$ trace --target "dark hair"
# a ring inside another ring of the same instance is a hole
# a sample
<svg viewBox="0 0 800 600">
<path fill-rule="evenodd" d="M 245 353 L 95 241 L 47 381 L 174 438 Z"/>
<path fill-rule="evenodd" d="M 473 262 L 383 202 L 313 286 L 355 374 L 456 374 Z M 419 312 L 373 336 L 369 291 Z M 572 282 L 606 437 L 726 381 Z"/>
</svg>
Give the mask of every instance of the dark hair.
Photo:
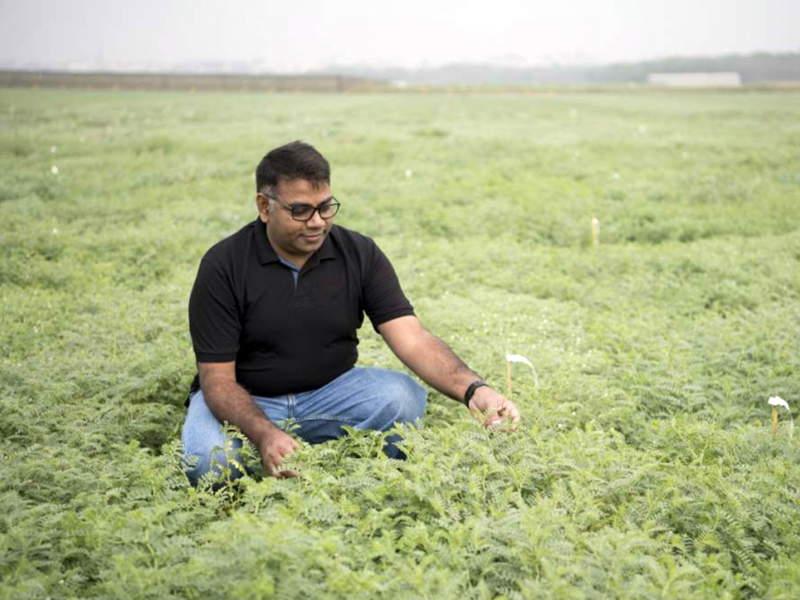
<svg viewBox="0 0 800 600">
<path fill-rule="evenodd" d="M 300 141 L 295 141 L 269 151 L 256 168 L 256 192 L 274 191 L 280 181 L 288 181 L 300 179 L 308 181 L 316 186 L 322 183 L 330 183 L 330 167 L 328 161 L 312 146 Z"/>
</svg>

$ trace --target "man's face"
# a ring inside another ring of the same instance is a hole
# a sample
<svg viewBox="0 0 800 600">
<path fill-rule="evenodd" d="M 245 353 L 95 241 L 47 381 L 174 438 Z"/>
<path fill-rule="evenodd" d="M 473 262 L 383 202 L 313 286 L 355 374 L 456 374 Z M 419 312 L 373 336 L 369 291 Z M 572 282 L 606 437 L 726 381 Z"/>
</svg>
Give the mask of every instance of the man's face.
<svg viewBox="0 0 800 600">
<path fill-rule="evenodd" d="M 330 185 L 326 183 L 314 183 L 300 179 L 286 181 L 279 181 L 275 195 L 279 202 L 273 201 L 260 192 L 256 198 L 260 219 L 265 223 L 269 240 L 278 255 L 302 267 L 308 258 L 321 247 L 333 223 L 333 219 L 324 220 L 316 210 L 309 221 L 297 221 L 292 217 L 291 206 L 302 205 L 317 207 L 331 199 Z"/>
</svg>

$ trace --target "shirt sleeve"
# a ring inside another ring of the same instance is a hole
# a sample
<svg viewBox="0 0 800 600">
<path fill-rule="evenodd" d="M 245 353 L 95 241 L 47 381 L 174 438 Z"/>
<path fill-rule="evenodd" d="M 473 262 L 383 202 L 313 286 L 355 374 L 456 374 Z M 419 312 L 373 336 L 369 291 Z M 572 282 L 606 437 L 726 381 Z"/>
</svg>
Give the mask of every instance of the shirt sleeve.
<svg viewBox="0 0 800 600">
<path fill-rule="evenodd" d="M 235 360 L 238 352 L 241 329 L 241 323 L 233 286 L 230 278 L 223 269 L 205 257 L 201 262 L 189 300 L 189 325 L 194 351 L 198 362 L 230 362 Z"/>
<path fill-rule="evenodd" d="M 379 325 L 397 318 L 414 314 L 413 307 L 404 294 L 395 271 L 389 260 L 379 247 L 373 243 L 371 257 L 367 264 L 366 274 L 364 280 L 364 310 L 376 331 Z"/>
</svg>

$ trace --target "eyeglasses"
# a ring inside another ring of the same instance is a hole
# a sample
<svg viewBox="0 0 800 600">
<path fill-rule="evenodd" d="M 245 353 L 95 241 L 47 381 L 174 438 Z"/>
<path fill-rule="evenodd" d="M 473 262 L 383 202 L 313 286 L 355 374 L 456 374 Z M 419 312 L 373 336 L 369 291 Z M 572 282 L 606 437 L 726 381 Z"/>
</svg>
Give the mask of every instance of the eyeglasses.
<svg viewBox="0 0 800 600">
<path fill-rule="evenodd" d="M 332 195 L 328 200 L 316 207 L 306 204 L 294 204 L 290 205 L 280 201 L 276 197 L 269 195 L 263 194 L 268 198 L 276 202 L 291 212 L 291 215 L 294 220 L 303 222 L 311 220 L 317 211 L 320 217 L 325 220 L 333 218 L 337 213 L 340 207 L 340 202 L 336 200 Z"/>
</svg>

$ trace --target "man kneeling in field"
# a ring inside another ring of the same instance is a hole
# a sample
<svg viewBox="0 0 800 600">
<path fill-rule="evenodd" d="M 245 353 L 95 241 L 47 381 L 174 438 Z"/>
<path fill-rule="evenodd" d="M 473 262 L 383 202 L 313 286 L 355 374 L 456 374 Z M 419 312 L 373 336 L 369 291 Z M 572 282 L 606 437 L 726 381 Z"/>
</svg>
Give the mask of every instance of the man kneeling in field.
<svg viewBox="0 0 800 600">
<path fill-rule="evenodd" d="M 407 374 L 382 369 L 357 367 L 357 332 L 365 314 L 398 358 L 431 387 L 465 404 L 473 414 L 493 425 L 506 419 L 513 429 L 521 417 L 513 403 L 487 386 L 446 344 L 423 328 L 403 292 L 391 263 L 371 239 L 332 223 L 341 204 L 331 195 L 329 163 L 310 145 L 294 142 L 268 152 L 256 169 L 257 219 L 211 248 L 201 261 L 189 302 L 190 329 L 198 366 L 182 436 L 188 476 L 193 485 L 208 471 L 227 467 L 222 421 L 235 425 L 257 446 L 266 473 L 278 477 L 293 476 L 281 463 L 300 445 L 280 427 L 288 421 L 296 423 L 298 436 L 312 445 L 342 436 L 344 426 L 385 431 L 397 423 L 416 422 L 424 413 L 427 392 Z M 397 458 L 401 453 L 391 442 L 386 448 L 387 455 Z"/>
</svg>

